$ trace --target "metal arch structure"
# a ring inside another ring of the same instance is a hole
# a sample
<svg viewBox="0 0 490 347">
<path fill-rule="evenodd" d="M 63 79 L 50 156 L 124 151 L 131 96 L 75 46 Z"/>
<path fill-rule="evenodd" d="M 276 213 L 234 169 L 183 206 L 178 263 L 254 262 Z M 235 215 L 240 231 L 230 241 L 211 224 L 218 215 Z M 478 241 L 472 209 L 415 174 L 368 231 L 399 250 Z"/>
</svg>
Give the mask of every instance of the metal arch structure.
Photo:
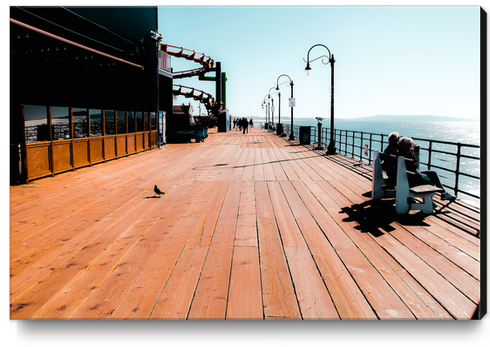
<svg viewBox="0 0 490 347">
<path fill-rule="evenodd" d="M 178 89 L 173 89 L 173 96 L 177 96 L 181 95 L 187 98 L 192 98 L 197 101 L 199 101 L 204 104 L 208 112 L 213 112 L 217 109 L 217 104 L 216 100 L 212 96 L 212 95 L 203 91 L 198 89 L 177 84 L 172 85 Z"/>
<path fill-rule="evenodd" d="M 215 63 L 213 59 L 203 53 L 181 47 L 165 44 L 160 44 L 160 49 L 166 53 L 172 56 L 179 58 L 183 58 L 190 61 L 193 61 L 202 65 L 202 67 L 194 69 L 177 72 L 173 73 L 173 78 L 176 79 L 186 78 L 201 75 L 209 71 L 214 67 Z M 178 50 L 172 50 L 172 48 L 176 49 Z"/>
<path fill-rule="evenodd" d="M 164 44 L 160 44 L 160 50 L 174 57 L 181 58 L 203 65 L 199 68 L 181 71 L 172 73 L 174 79 L 179 79 L 197 76 L 202 80 L 212 81 L 216 82 L 216 101 L 210 94 L 202 92 L 199 96 L 195 95 L 194 92 L 181 92 L 182 88 L 187 88 L 191 90 L 196 90 L 195 88 L 177 85 L 178 89 L 173 91 L 173 95 L 182 95 L 186 97 L 192 97 L 195 101 L 200 100 L 206 107 L 208 111 L 216 115 L 218 115 L 222 105 L 222 86 L 224 82 L 222 80 L 221 64 L 219 62 L 215 62 L 211 57 L 200 52 L 172 45 Z M 216 71 L 216 77 L 208 77 L 203 75 L 210 71 Z"/>
</svg>

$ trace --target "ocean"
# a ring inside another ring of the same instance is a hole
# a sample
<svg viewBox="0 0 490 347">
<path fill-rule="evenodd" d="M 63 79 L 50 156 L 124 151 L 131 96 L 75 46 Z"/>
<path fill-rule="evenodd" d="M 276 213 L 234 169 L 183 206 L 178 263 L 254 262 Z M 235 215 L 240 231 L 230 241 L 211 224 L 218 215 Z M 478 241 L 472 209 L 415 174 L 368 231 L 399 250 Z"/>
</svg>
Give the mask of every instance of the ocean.
<svg viewBox="0 0 490 347">
<path fill-rule="evenodd" d="M 385 122 L 379 121 L 358 121 L 339 119 L 335 121 L 335 128 L 337 129 L 368 132 L 378 134 L 389 134 L 394 131 L 398 132 L 402 136 L 408 136 L 414 138 L 419 138 L 452 142 L 458 142 L 466 144 L 480 145 L 480 121 L 389 121 Z M 317 122 L 314 118 L 310 119 L 300 118 L 294 120 L 294 125 L 305 126 L 317 126 Z M 322 123 L 323 128 L 330 127 L 330 119 L 324 119 Z M 283 124 L 290 124 L 290 119 L 282 119 Z"/>
</svg>

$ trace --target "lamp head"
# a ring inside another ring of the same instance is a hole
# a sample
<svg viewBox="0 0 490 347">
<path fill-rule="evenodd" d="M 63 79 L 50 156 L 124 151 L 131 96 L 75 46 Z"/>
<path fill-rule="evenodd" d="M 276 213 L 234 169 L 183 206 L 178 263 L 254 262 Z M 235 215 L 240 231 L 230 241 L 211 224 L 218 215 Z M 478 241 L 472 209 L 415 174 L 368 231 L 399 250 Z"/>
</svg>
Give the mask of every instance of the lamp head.
<svg viewBox="0 0 490 347">
<path fill-rule="evenodd" d="M 276 87 L 276 90 L 275 90 L 278 95 L 280 94 L 280 90 L 278 84 Z"/>
<path fill-rule="evenodd" d="M 309 62 L 308 62 L 306 67 L 305 70 L 306 75 L 309 76 L 311 71 L 311 68 Z"/>
</svg>

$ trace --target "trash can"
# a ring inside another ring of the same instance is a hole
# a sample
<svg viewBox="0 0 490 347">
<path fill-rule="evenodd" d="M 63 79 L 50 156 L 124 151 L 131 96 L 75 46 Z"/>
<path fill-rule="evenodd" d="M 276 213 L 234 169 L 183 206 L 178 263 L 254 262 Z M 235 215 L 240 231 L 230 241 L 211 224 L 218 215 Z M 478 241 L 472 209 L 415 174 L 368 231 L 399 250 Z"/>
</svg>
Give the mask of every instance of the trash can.
<svg viewBox="0 0 490 347">
<path fill-rule="evenodd" d="M 310 136 L 311 130 L 311 126 L 300 126 L 299 131 L 299 139 L 300 145 L 309 145 L 311 142 Z"/>
<path fill-rule="evenodd" d="M 283 124 L 279 123 L 278 122 L 276 129 L 276 135 L 281 136 L 283 136 L 284 132 L 284 128 Z"/>
</svg>

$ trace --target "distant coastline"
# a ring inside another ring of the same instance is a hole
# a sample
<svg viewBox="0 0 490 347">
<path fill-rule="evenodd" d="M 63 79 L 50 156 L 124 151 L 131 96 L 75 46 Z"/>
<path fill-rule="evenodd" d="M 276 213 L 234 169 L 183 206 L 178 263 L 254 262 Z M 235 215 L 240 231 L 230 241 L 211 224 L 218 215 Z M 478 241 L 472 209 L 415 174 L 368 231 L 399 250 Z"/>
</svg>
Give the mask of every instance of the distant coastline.
<svg viewBox="0 0 490 347">
<path fill-rule="evenodd" d="M 376 116 L 371 116 L 351 118 L 346 118 L 336 117 L 336 120 L 349 122 L 350 121 L 357 122 L 361 121 L 370 122 L 398 122 L 396 121 L 405 122 L 418 122 L 422 121 L 441 122 L 478 122 L 479 119 L 462 118 L 452 117 L 439 116 L 423 115 L 374 115 Z M 315 123 L 318 121 L 313 117 L 295 117 L 294 119 L 298 121 L 311 121 Z M 263 117 L 252 117 L 255 121 L 259 121 L 265 122 L 265 118 Z M 289 123 L 289 117 L 285 117 L 286 123 Z M 277 114 L 275 117 L 275 122 L 277 122 Z M 328 118 L 324 118 L 323 121 L 330 119 Z"/>
<path fill-rule="evenodd" d="M 453 122 L 460 121 L 480 121 L 477 119 L 461 118 L 440 116 L 424 115 L 375 115 L 377 116 L 372 116 L 352 118 L 336 118 L 344 121 L 406 121 L 449 121 Z"/>
</svg>

